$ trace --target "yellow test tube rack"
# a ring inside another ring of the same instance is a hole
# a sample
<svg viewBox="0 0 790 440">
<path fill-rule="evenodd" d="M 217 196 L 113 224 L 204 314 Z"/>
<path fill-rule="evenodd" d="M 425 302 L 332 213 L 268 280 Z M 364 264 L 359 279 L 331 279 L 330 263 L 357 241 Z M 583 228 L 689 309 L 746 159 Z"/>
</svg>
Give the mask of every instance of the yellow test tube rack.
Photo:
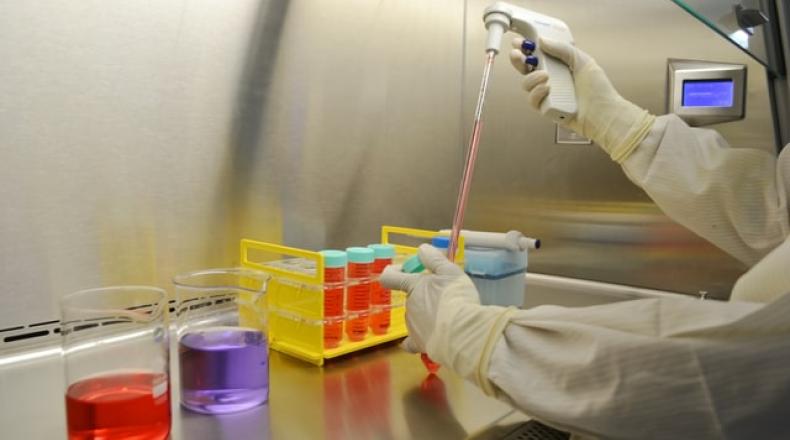
<svg viewBox="0 0 790 440">
<path fill-rule="evenodd" d="M 326 324 L 357 318 L 356 312 L 345 310 L 343 316 L 330 321 L 324 315 L 324 259 L 319 252 L 252 240 L 244 238 L 241 242 L 241 265 L 268 273 L 271 277 L 268 282 L 266 297 L 267 329 L 271 348 L 319 366 L 326 360 L 405 337 L 407 333 L 405 318 L 406 292 L 392 291 L 390 307 L 382 309 L 380 305 L 374 312 L 380 312 L 388 309 L 390 313 L 390 326 L 384 334 L 375 334 L 370 331 L 362 341 L 348 341 L 344 331 L 342 342 L 335 348 L 324 348 L 324 329 Z M 394 245 L 396 253 L 395 262 L 400 262 L 417 252 L 416 242 L 429 242 L 433 237 L 444 234 L 436 231 L 390 226 L 383 226 L 381 230 L 381 243 Z M 241 313 L 241 325 L 247 325 L 246 321 L 253 322 L 253 318 Z M 409 237 L 412 244 L 400 244 L 396 242 L 401 237 Z M 463 240 L 458 253 L 459 261 L 463 256 Z M 346 280 L 345 287 L 359 281 Z"/>
</svg>

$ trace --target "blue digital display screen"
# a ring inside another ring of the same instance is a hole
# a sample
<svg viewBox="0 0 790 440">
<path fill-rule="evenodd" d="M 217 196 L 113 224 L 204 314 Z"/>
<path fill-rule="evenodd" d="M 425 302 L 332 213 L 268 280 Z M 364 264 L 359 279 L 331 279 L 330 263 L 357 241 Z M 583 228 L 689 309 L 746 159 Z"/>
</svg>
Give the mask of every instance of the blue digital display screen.
<svg viewBox="0 0 790 440">
<path fill-rule="evenodd" d="M 734 102 L 734 81 L 731 79 L 718 79 L 716 80 L 683 80 L 683 86 L 682 107 L 732 107 Z"/>
</svg>

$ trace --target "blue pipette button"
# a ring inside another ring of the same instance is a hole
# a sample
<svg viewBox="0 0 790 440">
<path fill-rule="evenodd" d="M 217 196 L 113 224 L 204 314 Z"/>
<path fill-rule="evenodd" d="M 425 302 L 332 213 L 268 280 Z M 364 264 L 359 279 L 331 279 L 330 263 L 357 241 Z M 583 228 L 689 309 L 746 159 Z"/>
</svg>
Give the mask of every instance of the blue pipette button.
<svg viewBox="0 0 790 440">
<path fill-rule="evenodd" d="M 521 47 L 522 51 L 531 53 L 532 52 L 536 49 L 536 43 L 530 40 L 524 39 L 521 45 Z"/>
<path fill-rule="evenodd" d="M 536 67 L 538 64 L 538 57 L 530 55 L 531 56 L 527 56 L 525 60 L 525 63 L 534 67 Z"/>
</svg>

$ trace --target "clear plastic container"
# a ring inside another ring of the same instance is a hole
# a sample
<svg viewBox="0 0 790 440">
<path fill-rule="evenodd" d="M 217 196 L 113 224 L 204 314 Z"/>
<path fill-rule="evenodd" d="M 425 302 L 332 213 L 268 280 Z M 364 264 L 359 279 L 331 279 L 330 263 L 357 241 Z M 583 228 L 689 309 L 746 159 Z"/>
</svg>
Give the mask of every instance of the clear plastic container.
<svg viewBox="0 0 790 440">
<path fill-rule="evenodd" d="M 481 303 L 485 305 L 494 305 L 522 307 L 524 303 L 525 282 L 524 277 L 528 265 L 527 250 L 522 251 L 477 247 L 468 247 L 465 251 L 465 271 L 470 277 L 480 293 Z"/>
</svg>

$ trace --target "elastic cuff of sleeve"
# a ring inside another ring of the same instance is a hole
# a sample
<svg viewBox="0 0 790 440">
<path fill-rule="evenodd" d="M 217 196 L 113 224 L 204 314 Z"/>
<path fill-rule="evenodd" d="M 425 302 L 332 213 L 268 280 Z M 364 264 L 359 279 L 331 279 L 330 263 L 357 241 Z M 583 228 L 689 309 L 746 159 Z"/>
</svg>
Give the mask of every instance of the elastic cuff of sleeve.
<svg viewBox="0 0 790 440">
<path fill-rule="evenodd" d="M 634 126 L 625 140 L 613 149 L 610 154 L 611 159 L 620 164 L 628 158 L 631 154 L 641 143 L 650 132 L 656 117 L 645 110 L 642 110 L 642 114 L 638 122 Z"/>
<path fill-rule="evenodd" d="M 494 397 L 496 393 L 494 386 L 488 378 L 488 373 L 491 357 L 495 347 L 510 319 L 517 309 L 513 307 L 507 307 L 494 322 L 490 329 L 484 346 L 480 356 L 476 370 L 476 381 L 486 396 Z"/>
</svg>

